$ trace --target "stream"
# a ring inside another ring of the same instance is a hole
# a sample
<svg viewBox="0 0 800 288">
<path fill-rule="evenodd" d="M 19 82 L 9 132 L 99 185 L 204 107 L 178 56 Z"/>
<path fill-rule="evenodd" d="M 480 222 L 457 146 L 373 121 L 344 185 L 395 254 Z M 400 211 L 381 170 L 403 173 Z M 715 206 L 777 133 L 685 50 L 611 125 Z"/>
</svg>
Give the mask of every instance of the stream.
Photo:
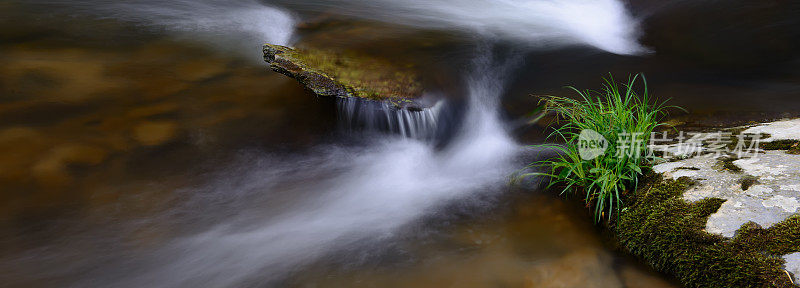
<svg viewBox="0 0 800 288">
<path fill-rule="evenodd" d="M 531 94 L 573 95 L 563 87 L 597 88 L 609 73 L 622 80 L 632 73 L 644 72 L 653 93 L 691 111 L 672 116 L 688 126 L 711 127 L 795 116 L 800 110 L 798 7 L 788 1 L 736 1 L 717 12 L 711 1 L 527 0 L 263 0 L 200 0 L 126 1 L 32 0 L 0 2 L 0 150 L 0 280 L 9 287 L 679 287 L 675 282 L 616 249 L 580 204 L 545 190 L 537 178 L 520 185 L 510 185 L 512 174 L 549 154 L 527 145 L 547 142 L 545 127 L 520 122 L 538 103 Z M 425 68 L 426 92 L 436 103 L 423 111 L 396 110 L 381 102 L 317 98 L 294 81 L 269 70 L 260 53 L 263 43 L 353 50 L 390 59 L 408 59 Z M 736 27 L 705 23 L 739 18 L 749 16 Z M 770 41 L 756 41 L 766 32 Z"/>
</svg>

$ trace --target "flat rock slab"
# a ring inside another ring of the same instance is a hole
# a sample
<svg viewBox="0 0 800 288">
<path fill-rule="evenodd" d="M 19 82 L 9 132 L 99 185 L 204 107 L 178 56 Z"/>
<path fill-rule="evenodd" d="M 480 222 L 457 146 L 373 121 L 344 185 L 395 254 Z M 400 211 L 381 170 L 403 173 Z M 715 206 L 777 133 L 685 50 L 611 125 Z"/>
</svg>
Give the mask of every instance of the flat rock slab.
<svg viewBox="0 0 800 288">
<path fill-rule="evenodd" d="M 687 201 L 692 202 L 707 198 L 719 198 L 727 200 L 718 211 L 709 218 L 706 229 L 710 233 L 718 234 L 728 237 L 733 237 L 735 232 L 745 223 L 752 221 L 764 227 L 769 227 L 798 212 L 800 205 L 800 155 L 791 155 L 781 151 L 767 151 L 757 157 L 737 160 L 732 162 L 743 170 L 739 172 L 720 169 L 718 160 L 710 157 L 700 156 L 678 161 L 657 165 L 653 168 L 671 178 L 689 177 L 697 181 L 698 185 L 687 191 L 683 196 Z M 749 181 L 754 182 L 749 185 L 744 183 Z"/>
<path fill-rule="evenodd" d="M 782 140 L 800 140 L 800 119 L 793 119 L 791 120 L 778 121 L 759 125 L 746 129 L 741 133 L 748 134 L 766 134 L 771 135 L 762 141 L 767 142 Z"/>
<path fill-rule="evenodd" d="M 672 153 L 678 156 L 665 163 L 652 167 L 656 172 L 672 178 L 688 177 L 699 183 L 683 194 L 684 199 L 691 202 L 707 198 L 719 198 L 727 200 L 718 211 L 709 217 L 706 227 L 707 232 L 733 238 L 738 229 L 744 224 L 751 221 L 767 228 L 786 219 L 800 211 L 800 155 L 793 155 L 784 150 L 759 151 L 737 160 L 733 154 L 722 155 L 708 152 L 713 149 L 708 142 L 699 141 L 692 153 Z M 768 144 L 773 141 L 800 140 L 800 119 L 768 123 L 746 128 L 732 129 L 746 135 L 760 135 L 762 144 Z M 787 271 L 792 272 L 796 280 L 800 275 L 800 252 L 784 256 Z M 676 149 L 685 144 L 664 145 L 654 149 L 668 152 L 674 150 L 688 151 L 686 149 Z M 711 133 L 699 133 L 692 138 L 701 140 L 713 138 Z"/>
<path fill-rule="evenodd" d="M 390 102 L 401 108 L 425 108 L 415 100 L 420 98 L 423 94 L 422 85 L 412 65 L 391 62 L 386 60 L 347 52 L 336 52 L 312 49 L 303 49 L 269 44 L 265 44 L 263 48 L 265 62 L 269 63 L 272 70 L 293 78 L 317 95 L 325 97 L 353 97 Z"/>
</svg>

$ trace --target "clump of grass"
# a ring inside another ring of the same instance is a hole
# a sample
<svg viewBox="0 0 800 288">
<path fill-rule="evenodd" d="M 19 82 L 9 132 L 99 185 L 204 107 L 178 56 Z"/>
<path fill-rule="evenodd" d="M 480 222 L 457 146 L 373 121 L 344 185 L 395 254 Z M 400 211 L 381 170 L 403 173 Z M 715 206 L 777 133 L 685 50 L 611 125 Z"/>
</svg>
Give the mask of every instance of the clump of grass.
<svg viewBox="0 0 800 288">
<path fill-rule="evenodd" d="M 659 102 L 648 95 L 646 80 L 637 74 L 620 86 L 610 77 L 604 79 L 604 87 L 600 92 L 582 91 L 568 86 L 580 96 L 576 99 L 548 95 L 542 99 L 546 112 L 555 113 L 559 118 L 558 124 L 563 124 L 549 135 L 548 140 L 564 141 L 565 145 L 536 145 L 540 147 L 555 149 L 559 156 L 546 160 L 532 163 L 529 167 L 535 168 L 548 167 L 549 172 L 524 173 L 521 177 L 532 176 L 546 176 L 550 178 L 549 188 L 553 186 L 563 187 L 562 194 L 578 193 L 583 192 L 587 206 L 593 206 L 597 222 L 606 214 L 610 220 L 612 214 L 621 208 L 621 195 L 629 191 L 635 190 L 638 183 L 638 177 L 654 158 L 648 149 L 651 134 L 667 114 L 666 109 L 674 106 L 665 106 L 665 102 Z M 596 131 L 608 144 L 605 153 L 592 159 L 583 159 L 579 149 L 581 131 Z M 639 78 L 644 85 L 640 95 L 633 86 Z"/>
</svg>

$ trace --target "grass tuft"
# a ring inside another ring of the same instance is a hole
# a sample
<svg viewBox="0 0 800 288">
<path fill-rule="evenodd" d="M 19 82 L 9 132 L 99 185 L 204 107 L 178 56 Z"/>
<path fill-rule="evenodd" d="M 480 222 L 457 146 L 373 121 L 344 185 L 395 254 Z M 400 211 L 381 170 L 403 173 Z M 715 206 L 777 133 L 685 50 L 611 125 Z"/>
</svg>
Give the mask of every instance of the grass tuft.
<svg viewBox="0 0 800 288">
<path fill-rule="evenodd" d="M 654 129 L 662 125 L 660 121 L 666 116 L 666 109 L 671 107 L 655 100 L 648 94 L 646 81 L 643 76 L 636 75 L 628 79 L 627 83 L 619 85 L 610 77 L 604 79 L 604 87 L 600 92 L 581 91 L 572 87 L 567 87 L 578 93 L 577 99 L 554 96 L 542 97 L 545 112 L 557 114 L 560 126 L 549 135 L 548 140 L 564 141 L 565 145 L 536 145 L 536 147 L 555 149 L 559 156 L 546 160 L 532 163 L 529 168 L 545 168 L 546 173 L 538 172 L 524 174 L 520 177 L 537 176 L 546 176 L 550 178 L 549 188 L 553 186 L 563 187 L 562 194 L 568 194 L 583 191 L 587 206 L 594 207 L 596 221 L 600 221 L 605 214 L 609 218 L 621 208 L 621 195 L 635 190 L 638 184 L 638 178 L 654 157 L 647 148 Z M 582 157 L 580 148 L 582 131 L 595 131 L 605 139 L 608 147 L 603 154 L 588 160 Z M 638 94 L 633 86 L 639 78 L 643 84 L 642 94 Z"/>
</svg>

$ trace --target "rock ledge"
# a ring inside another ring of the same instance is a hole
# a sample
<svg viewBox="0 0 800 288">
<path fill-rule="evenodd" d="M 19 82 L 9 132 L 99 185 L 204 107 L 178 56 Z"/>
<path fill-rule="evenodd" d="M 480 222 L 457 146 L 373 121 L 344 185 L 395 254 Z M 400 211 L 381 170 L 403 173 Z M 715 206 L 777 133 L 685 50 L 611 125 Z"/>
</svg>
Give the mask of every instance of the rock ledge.
<svg viewBox="0 0 800 288">
<path fill-rule="evenodd" d="M 683 199 L 691 203 L 695 203 L 713 198 L 725 200 L 719 209 L 708 218 L 704 231 L 731 239 L 737 236 L 749 226 L 756 225 L 765 229 L 795 218 L 800 211 L 800 157 L 796 151 L 800 140 L 800 119 L 794 119 L 743 127 L 724 129 L 720 132 L 698 133 L 691 138 L 695 144 L 691 149 L 686 142 L 680 144 L 664 145 L 654 149 L 666 152 L 683 151 L 683 153 L 672 153 L 674 157 L 667 162 L 654 166 L 654 171 L 662 174 L 664 178 L 678 179 L 682 177 L 687 177 L 698 183 L 683 194 Z M 800 253 L 782 255 L 786 262 L 785 269 L 793 274 L 795 283 L 800 283 Z M 725 146 L 729 148 L 739 146 L 742 139 L 758 139 L 742 144 L 754 148 L 755 153 L 744 157 L 730 153 L 719 154 L 716 150 Z M 800 231 L 793 231 L 792 241 L 797 242 Z"/>
<path fill-rule="evenodd" d="M 270 64 L 271 69 L 275 71 L 295 79 L 318 96 L 327 97 L 354 97 L 393 103 L 398 108 L 418 109 L 425 108 L 418 100 L 423 94 L 422 85 L 411 64 L 400 64 L 377 58 L 344 52 L 334 52 L 311 49 L 304 49 L 268 44 L 264 44 L 263 49 L 265 61 Z"/>
</svg>

